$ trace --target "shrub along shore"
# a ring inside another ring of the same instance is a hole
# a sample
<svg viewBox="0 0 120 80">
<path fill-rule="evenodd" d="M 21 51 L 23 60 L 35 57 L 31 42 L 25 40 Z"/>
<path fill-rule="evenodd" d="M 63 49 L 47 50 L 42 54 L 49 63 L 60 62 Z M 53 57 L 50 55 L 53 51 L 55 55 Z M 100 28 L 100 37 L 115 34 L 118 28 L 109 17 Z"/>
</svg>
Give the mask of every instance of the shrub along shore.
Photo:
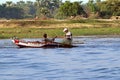
<svg viewBox="0 0 120 80">
<path fill-rule="evenodd" d="M 120 20 L 100 20 L 96 19 L 98 20 L 88 19 L 81 19 L 79 20 L 0 20 L 0 39 L 4 39 L 11 38 L 11 37 L 16 36 L 20 38 L 41 38 L 44 33 L 47 33 L 49 37 L 55 37 L 53 36 L 63 37 L 64 33 L 63 32 L 63 28 L 67 27 L 73 34 L 73 38 L 75 36 L 98 35 L 120 35 Z"/>
</svg>

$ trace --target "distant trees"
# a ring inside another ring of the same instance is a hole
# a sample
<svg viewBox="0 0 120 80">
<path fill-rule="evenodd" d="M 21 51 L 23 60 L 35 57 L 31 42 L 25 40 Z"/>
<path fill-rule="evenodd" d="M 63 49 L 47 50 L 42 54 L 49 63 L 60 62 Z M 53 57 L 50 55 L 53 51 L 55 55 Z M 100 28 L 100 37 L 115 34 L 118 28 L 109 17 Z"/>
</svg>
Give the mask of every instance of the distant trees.
<svg viewBox="0 0 120 80">
<path fill-rule="evenodd" d="M 6 8 L 5 9 L 5 18 L 10 19 L 10 18 L 15 19 L 19 19 L 23 18 L 23 14 L 24 14 L 23 10 L 21 8 L 13 7 L 8 7 Z"/>
<path fill-rule="evenodd" d="M 92 18 L 110 18 L 112 16 L 120 16 L 120 0 L 108 0 L 104 1 L 98 0 L 89 0 L 87 3 L 83 4 L 81 3 L 83 2 L 71 2 L 68 0 L 63 3 L 62 0 L 37 0 L 34 2 L 30 1 L 26 1 L 26 2 L 21 0 L 21 1 L 16 2 L 18 3 L 14 3 L 11 1 L 6 1 L 6 3 L 2 4 L 0 4 L 0 18 L 14 19 L 29 18 L 34 18 L 36 16 L 40 18 L 48 17 L 51 18 L 65 18 L 73 16 L 79 16 L 88 17 L 95 16 Z"/>
<path fill-rule="evenodd" d="M 60 1 L 62 0 L 36 0 L 35 4 L 36 6 L 36 15 L 40 17 L 42 16 L 43 18 L 43 16 L 46 17 L 54 17 L 56 9 L 58 9 L 60 6 L 62 2 Z"/>
<path fill-rule="evenodd" d="M 101 17 L 105 17 L 109 18 L 111 16 L 120 16 L 120 0 L 107 0 L 103 2 L 101 2 L 100 7 L 100 11 Z"/>
<path fill-rule="evenodd" d="M 86 7 L 87 7 L 87 12 L 89 12 L 88 15 L 93 14 L 96 16 L 96 14 L 99 14 L 97 16 L 101 17 L 102 18 L 110 18 L 112 16 L 120 16 L 120 0 L 108 0 L 104 1 L 98 0 L 93 1 L 95 0 L 89 0 Z"/>
<path fill-rule="evenodd" d="M 7 8 L 8 7 L 12 6 L 12 1 L 7 1 L 6 4 Z"/>
<path fill-rule="evenodd" d="M 16 3 L 18 4 L 14 5 L 19 8 L 23 9 L 23 13 L 24 11 L 23 16 L 25 18 L 33 18 L 34 17 L 36 12 L 35 7 L 33 2 L 31 1 L 23 2 L 25 1 L 20 1 Z"/>
<path fill-rule="evenodd" d="M 4 13 L 5 13 L 4 7 L 5 8 L 4 6 L 6 5 L 0 5 L 0 18 L 4 18 L 5 17 Z"/>
<path fill-rule="evenodd" d="M 9 7 L 8 5 L 8 7 L 4 4 L 0 6 L 0 18 L 4 18 L 8 19 L 12 18 L 13 19 L 18 19 L 23 18 L 23 15 L 24 13 L 22 8 L 14 7 Z"/>
<path fill-rule="evenodd" d="M 57 15 L 60 19 L 60 17 L 63 18 L 72 16 L 83 15 L 85 14 L 85 12 L 82 7 L 81 2 L 73 2 L 73 3 L 69 1 L 67 1 L 61 5 L 58 11 Z"/>
</svg>

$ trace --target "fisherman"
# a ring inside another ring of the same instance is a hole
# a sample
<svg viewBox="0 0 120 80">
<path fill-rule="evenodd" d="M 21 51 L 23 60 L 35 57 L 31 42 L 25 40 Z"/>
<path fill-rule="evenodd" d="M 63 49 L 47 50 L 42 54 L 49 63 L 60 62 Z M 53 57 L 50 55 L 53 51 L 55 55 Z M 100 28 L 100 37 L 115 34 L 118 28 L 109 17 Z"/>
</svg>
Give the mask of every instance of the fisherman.
<svg viewBox="0 0 120 80">
<path fill-rule="evenodd" d="M 65 38 L 63 40 L 63 44 L 66 44 L 71 45 L 72 43 L 72 33 L 67 29 L 69 28 L 64 28 L 63 32 L 65 32 Z"/>
<path fill-rule="evenodd" d="M 43 38 L 44 43 L 45 42 L 54 42 L 54 37 L 53 39 L 49 39 L 47 38 L 47 34 L 45 32 L 43 35 L 44 40 Z"/>
</svg>

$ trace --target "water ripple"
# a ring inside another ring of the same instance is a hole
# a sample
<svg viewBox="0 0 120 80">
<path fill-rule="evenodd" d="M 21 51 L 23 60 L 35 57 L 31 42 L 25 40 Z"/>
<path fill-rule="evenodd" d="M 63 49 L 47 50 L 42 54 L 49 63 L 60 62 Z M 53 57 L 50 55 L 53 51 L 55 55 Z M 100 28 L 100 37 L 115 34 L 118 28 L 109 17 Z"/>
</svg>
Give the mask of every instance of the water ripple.
<svg viewBox="0 0 120 80">
<path fill-rule="evenodd" d="M 85 37 L 81 38 L 76 38 L 75 42 L 76 41 L 84 41 L 84 44 L 76 44 L 79 46 L 75 48 L 56 48 L 52 49 L 52 48 L 47 49 L 37 48 L 17 48 L 14 44 L 10 43 L 9 44 L 10 40 L 8 39 L 4 40 L 0 40 L 0 80 L 120 80 L 120 53 L 120 38 L 106 38 L 88 37 Z M 7 46 L 11 46 L 11 48 L 9 47 Z"/>
</svg>

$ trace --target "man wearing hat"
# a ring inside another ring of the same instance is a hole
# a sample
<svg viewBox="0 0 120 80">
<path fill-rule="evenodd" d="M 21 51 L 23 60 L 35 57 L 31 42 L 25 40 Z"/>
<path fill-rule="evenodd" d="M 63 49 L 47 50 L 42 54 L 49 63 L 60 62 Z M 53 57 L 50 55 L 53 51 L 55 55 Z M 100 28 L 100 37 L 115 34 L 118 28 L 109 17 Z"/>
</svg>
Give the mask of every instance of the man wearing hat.
<svg viewBox="0 0 120 80">
<path fill-rule="evenodd" d="M 64 44 L 68 44 L 71 45 L 72 43 L 72 33 L 67 29 L 69 28 L 64 28 L 63 32 L 65 32 L 65 39 L 63 41 Z"/>
</svg>

